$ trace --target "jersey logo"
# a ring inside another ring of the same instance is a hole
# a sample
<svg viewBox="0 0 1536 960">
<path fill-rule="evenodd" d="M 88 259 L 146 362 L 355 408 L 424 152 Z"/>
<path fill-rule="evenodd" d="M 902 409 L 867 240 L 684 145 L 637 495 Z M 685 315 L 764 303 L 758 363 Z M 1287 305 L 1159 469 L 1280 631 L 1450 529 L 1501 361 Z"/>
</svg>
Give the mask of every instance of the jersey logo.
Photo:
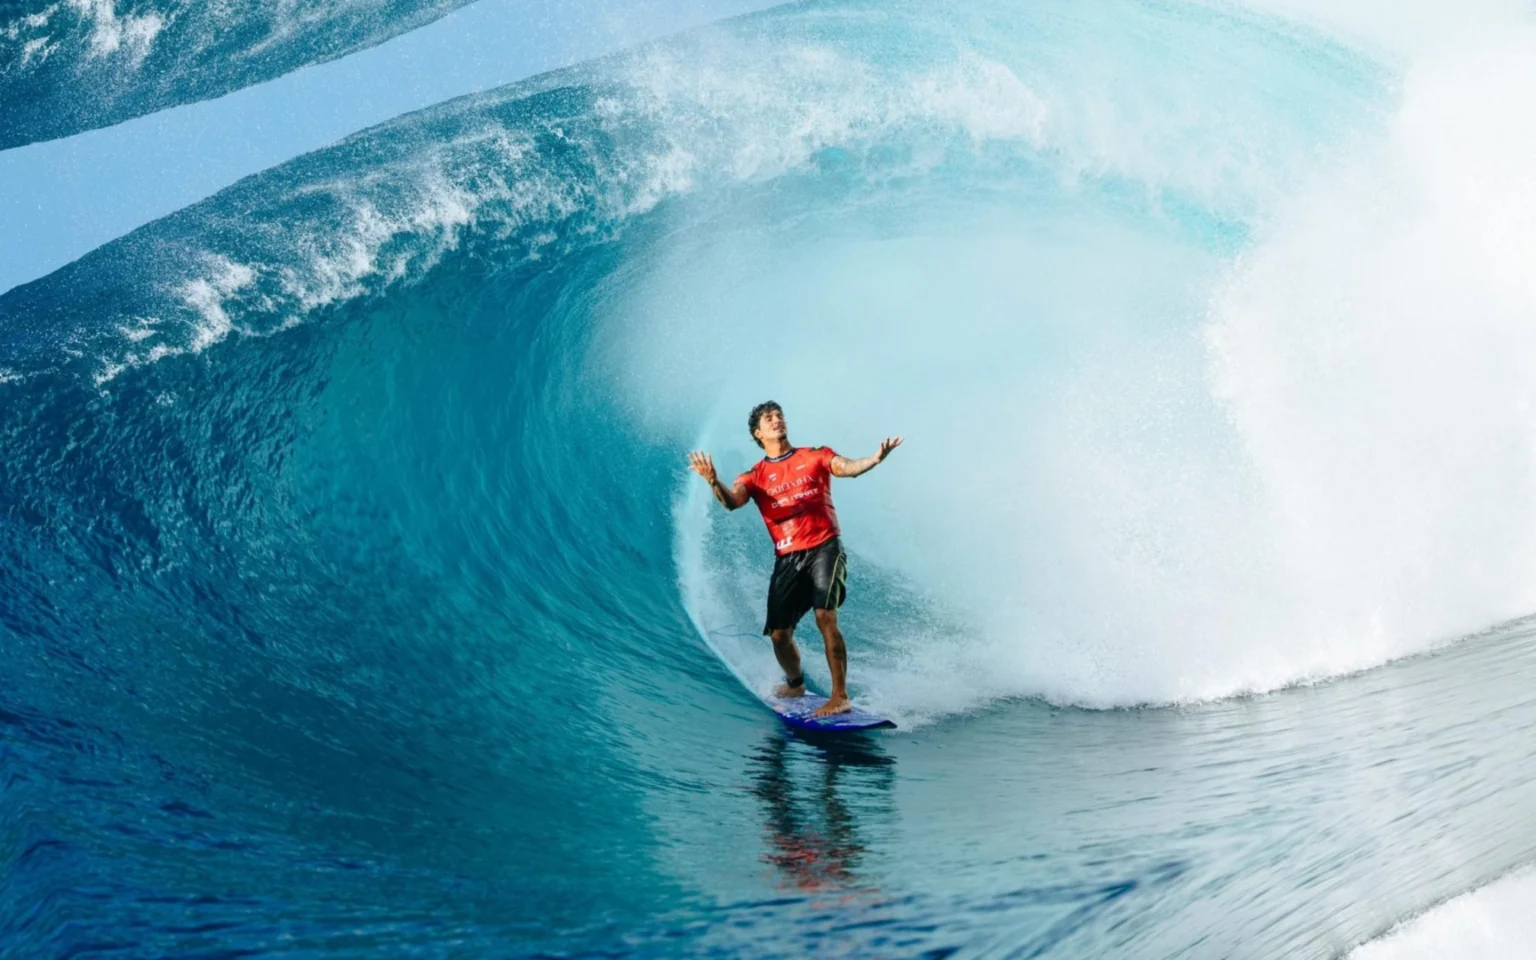
<svg viewBox="0 0 1536 960">
<path fill-rule="evenodd" d="M 788 547 L 793 541 L 793 536 L 789 536 L 775 542 L 774 546 L 776 550 L 782 550 Z"/>
<path fill-rule="evenodd" d="M 777 477 L 777 473 L 770 473 L 768 476 L 769 482 L 776 481 Z"/>
</svg>

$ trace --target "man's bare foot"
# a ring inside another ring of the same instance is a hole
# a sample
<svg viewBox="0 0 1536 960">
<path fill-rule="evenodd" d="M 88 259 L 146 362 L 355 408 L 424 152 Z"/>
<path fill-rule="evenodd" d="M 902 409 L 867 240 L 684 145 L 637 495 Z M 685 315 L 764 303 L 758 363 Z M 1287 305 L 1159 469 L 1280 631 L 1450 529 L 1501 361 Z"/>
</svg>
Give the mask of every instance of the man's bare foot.
<svg viewBox="0 0 1536 960">
<path fill-rule="evenodd" d="M 787 682 L 776 687 L 774 691 L 774 696 L 780 698 L 797 698 L 802 697 L 806 694 L 806 689 L 803 678 L 798 685 L 792 685 Z"/>
<path fill-rule="evenodd" d="M 817 718 L 848 712 L 852 710 L 851 703 L 845 695 L 832 697 L 825 704 L 814 711 L 811 716 Z"/>
</svg>

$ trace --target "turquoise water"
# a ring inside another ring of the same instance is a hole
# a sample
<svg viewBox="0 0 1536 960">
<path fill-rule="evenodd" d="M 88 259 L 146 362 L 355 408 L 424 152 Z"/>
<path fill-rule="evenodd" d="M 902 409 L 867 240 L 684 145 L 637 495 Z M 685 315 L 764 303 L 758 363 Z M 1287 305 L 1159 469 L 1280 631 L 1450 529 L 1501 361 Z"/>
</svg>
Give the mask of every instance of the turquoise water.
<svg viewBox="0 0 1536 960">
<path fill-rule="evenodd" d="M 14 956 L 262 953 L 559 956 L 1334 956 L 1414 912 L 1536 857 L 1536 835 L 1518 814 L 1531 787 L 1529 577 L 1496 537 L 1522 516 L 1501 446 L 1459 420 L 1468 455 L 1449 473 L 1361 442 L 1391 380 L 1360 360 L 1378 346 L 1343 310 L 1287 339 L 1285 295 L 1323 267 L 1284 255 L 1305 207 L 1396 134 L 1400 76 L 1321 36 L 1259 17 L 1182 4 L 800 3 L 400 118 L 251 178 L 0 298 L 0 569 L 0 791 L 0 944 Z M 774 672 L 756 628 L 770 552 L 755 518 L 713 512 L 683 453 L 702 444 L 731 472 L 755 456 L 740 421 L 765 396 L 784 403 L 794 437 L 859 455 L 892 432 L 909 440 L 879 471 L 837 487 L 853 582 L 845 613 L 854 697 L 899 719 L 898 732 L 829 744 L 790 737 L 755 698 Z"/>
</svg>

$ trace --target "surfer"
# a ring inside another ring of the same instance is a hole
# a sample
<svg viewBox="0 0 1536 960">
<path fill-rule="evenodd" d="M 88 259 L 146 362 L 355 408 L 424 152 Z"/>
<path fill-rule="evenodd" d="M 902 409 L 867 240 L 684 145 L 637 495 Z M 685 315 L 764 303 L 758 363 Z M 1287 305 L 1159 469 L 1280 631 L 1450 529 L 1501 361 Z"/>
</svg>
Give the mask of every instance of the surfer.
<svg viewBox="0 0 1536 960">
<path fill-rule="evenodd" d="M 770 637 L 786 682 L 775 691 L 776 696 L 793 698 L 805 695 L 805 682 L 794 638 L 795 627 L 807 611 L 814 609 L 833 683 L 828 702 L 811 714 L 817 718 L 851 710 L 846 691 L 846 647 L 838 623 L 838 610 L 846 595 L 846 561 L 831 492 L 831 477 L 857 477 L 881 463 L 902 441 L 901 436 L 885 438 L 874 455 L 856 460 L 843 457 L 827 447 L 796 448 L 788 442 L 786 421 L 779 405 L 771 401 L 754 406 L 748 418 L 749 431 L 766 456 L 727 488 L 719 481 L 711 455 L 698 451 L 689 454 L 691 468 L 709 484 L 717 500 L 730 511 L 754 501 L 758 506 L 775 547 L 776 563 L 769 585 L 764 633 Z"/>
</svg>

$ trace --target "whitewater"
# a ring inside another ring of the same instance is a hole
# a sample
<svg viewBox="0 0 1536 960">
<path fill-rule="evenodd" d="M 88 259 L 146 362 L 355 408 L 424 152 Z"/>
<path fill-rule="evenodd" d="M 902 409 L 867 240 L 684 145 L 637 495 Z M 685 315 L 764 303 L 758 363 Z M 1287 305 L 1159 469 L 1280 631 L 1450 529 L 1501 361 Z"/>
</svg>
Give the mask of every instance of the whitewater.
<svg viewBox="0 0 1536 960">
<path fill-rule="evenodd" d="M 1536 740 L 1536 278 L 1535 29 L 1520 3 L 1444 8 L 1306 3 L 816 1 L 774 8 L 405 115 L 257 174 L 0 297 L 0 956 L 383 954 L 545 956 L 1418 956 L 1467 916 L 1465 895 L 1536 861 Z M 214 94 L 408 30 L 458 4 L 350 4 L 336 15 L 253 6 L 225 58 L 203 41 L 219 26 L 182 7 L 53 4 L 0 26 L 1 82 L 28 98 L 0 145 L 28 143 Z M 757 460 L 745 412 L 768 397 L 783 403 L 796 439 L 862 457 L 890 433 L 908 440 L 877 472 L 835 486 L 853 582 L 843 616 L 855 700 L 898 720 L 898 732 L 833 744 L 790 737 L 756 699 L 779 677 L 760 625 L 771 551 L 756 517 L 721 512 L 684 457 L 706 448 L 728 476 Z M 131 87 L 107 104 L 96 84 L 136 42 Z M 1491 887 L 1483 903 L 1518 912 L 1529 875 Z M 103 24 L 127 31 L 116 48 L 90 51 Z"/>
</svg>

